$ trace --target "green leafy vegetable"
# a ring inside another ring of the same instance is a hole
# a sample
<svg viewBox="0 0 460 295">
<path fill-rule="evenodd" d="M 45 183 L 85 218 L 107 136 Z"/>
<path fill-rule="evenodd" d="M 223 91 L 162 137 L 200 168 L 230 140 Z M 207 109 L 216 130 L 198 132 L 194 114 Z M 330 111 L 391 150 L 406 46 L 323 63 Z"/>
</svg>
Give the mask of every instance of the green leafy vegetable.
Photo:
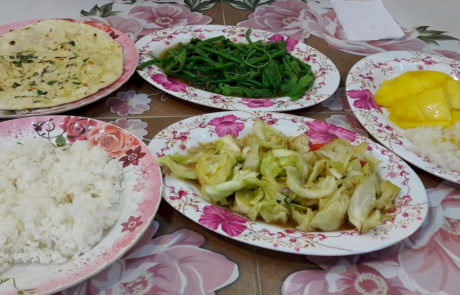
<svg viewBox="0 0 460 295">
<path fill-rule="evenodd" d="M 248 29 L 246 33 L 247 44 L 235 43 L 221 36 L 203 40 L 194 38 L 187 44 L 180 44 L 168 50 L 163 56 L 149 60 L 139 65 L 137 69 L 142 69 L 151 65 L 155 64 L 162 68 L 166 75 L 178 78 L 194 86 L 208 91 L 225 95 L 258 98 L 288 96 L 293 100 L 297 100 L 313 85 L 314 77 L 311 67 L 293 56 L 287 51 L 285 41 L 263 43 L 259 40 L 254 42 L 250 38 L 251 29 Z"/>
</svg>

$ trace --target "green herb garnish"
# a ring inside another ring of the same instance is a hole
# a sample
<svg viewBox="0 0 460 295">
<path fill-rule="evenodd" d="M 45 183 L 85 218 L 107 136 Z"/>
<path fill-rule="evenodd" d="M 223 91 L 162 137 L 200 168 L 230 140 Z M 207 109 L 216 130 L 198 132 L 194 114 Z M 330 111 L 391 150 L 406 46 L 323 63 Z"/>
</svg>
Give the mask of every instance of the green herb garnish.
<svg viewBox="0 0 460 295">
<path fill-rule="evenodd" d="M 66 145 L 66 141 L 64 136 L 61 133 L 60 135 L 56 137 L 56 146 L 61 147 L 62 147 Z"/>
<path fill-rule="evenodd" d="M 17 88 L 18 87 L 22 85 L 16 82 L 15 81 L 12 85 L 13 88 Z"/>
<path fill-rule="evenodd" d="M 10 62 L 14 65 L 18 67 L 22 67 L 23 64 L 29 63 L 33 63 L 33 60 L 38 58 L 37 56 L 32 53 L 28 51 L 26 52 L 20 52 L 15 55 L 16 56 L 10 56 L 10 60 L 13 57 L 14 61 Z"/>
<path fill-rule="evenodd" d="M 53 81 L 48 81 L 47 84 L 49 85 L 53 85 L 59 81 L 55 80 L 51 80 Z"/>
<path fill-rule="evenodd" d="M 49 92 L 46 91 L 37 90 L 37 95 L 45 95 Z"/>
</svg>

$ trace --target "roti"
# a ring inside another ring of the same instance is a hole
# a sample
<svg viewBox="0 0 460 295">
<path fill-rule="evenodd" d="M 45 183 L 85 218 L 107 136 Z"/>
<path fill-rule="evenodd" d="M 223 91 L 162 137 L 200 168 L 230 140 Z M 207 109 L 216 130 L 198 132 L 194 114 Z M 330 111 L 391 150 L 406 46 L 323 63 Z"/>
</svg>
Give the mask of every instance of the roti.
<svg viewBox="0 0 460 295">
<path fill-rule="evenodd" d="M 108 34 L 87 24 L 63 20 L 52 19 L 43 21 L 14 30 L 0 36 L 0 109 L 7 110 L 20 110 L 34 108 L 50 107 L 78 100 L 92 94 L 116 81 L 123 73 L 123 55 L 119 44 L 114 41 Z"/>
</svg>

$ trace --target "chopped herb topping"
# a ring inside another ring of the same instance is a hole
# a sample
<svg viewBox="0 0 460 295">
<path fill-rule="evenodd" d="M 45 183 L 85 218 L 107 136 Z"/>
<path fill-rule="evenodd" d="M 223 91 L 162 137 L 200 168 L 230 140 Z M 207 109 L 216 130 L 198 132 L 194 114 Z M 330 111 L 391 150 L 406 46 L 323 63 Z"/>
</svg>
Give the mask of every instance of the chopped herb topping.
<svg viewBox="0 0 460 295">
<path fill-rule="evenodd" d="M 83 63 L 85 63 L 89 60 L 89 56 L 87 59 L 86 57 L 83 61 Z"/>
<path fill-rule="evenodd" d="M 45 95 L 49 92 L 46 91 L 37 90 L 37 95 Z"/>
<path fill-rule="evenodd" d="M 29 83 L 29 86 L 33 86 L 37 84 L 35 83 L 37 82 L 33 81 Z"/>
<path fill-rule="evenodd" d="M 80 82 L 72 82 L 73 84 L 78 85 L 83 84 Z"/>
<path fill-rule="evenodd" d="M 4 89 L 2 88 L 0 88 L 0 91 L 4 91 Z"/>
<path fill-rule="evenodd" d="M 15 59 L 17 60 L 12 61 L 12 64 L 18 67 L 22 67 L 23 64 L 29 63 L 33 63 L 33 59 L 37 59 L 38 58 L 37 56 L 30 52 L 20 52 L 16 54 Z M 11 56 L 10 57 L 11 59 Z"/>
<path fill-rule="evenodd" d="M 22 85 L 16 82 L 15 81 L 12 85 L 13 88 L 17 88 L 18 87 Z"/>
<path fill-rule="evenodd" d="M 47 84 L 49 85 L 53 85 L 59 81 L 55 80 L 51 80 L 53 81 L 48 81 Z"/>
<path fill-rule="evenodd" d="M 38 72 L 34 72 L 32 76 L 38 76 L 40 74 Z"/>
</svg>

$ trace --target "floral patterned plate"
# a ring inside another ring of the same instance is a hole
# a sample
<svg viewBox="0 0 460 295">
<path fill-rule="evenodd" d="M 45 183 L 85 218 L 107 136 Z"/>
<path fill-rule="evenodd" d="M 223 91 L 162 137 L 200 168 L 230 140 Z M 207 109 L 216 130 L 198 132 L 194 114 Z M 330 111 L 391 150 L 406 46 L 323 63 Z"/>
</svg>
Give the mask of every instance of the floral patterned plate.
<svg viewBox="0 0 460 295">
<path fill-rule="evenodd" d="M 271 98 L 245 98 L 219 95 L 198 89 L 166 76 L 158 66 L 152 65 L 137 72 L 151 84 L 172 95 L 190 102 L 226 110 L 252 110 L 275 111 L 287 111 L 305 108 L 319 103 L 331 96 L 337 90 L 340 80 L 340 75 L 336 67 L 330 59 L 315 49 L 294 39 L 288 38 L 281 35 L 259 30 L 252 30 L 251 40 L 263 40 L 269 42 L 279 41 L 285 39 L 287 43 L 287 49 L 293 55 L 311 66 L 315 76 L 315 81 L 313 87 L 297 100 L 292 102 L 289 97 Z M 193 38 L 206 39 L 222 35 L 234 42 L 247 43 L 245 36 L 247 29 L 243 27 L 212 25 L 195 25 L 197 26 L 175 27 L 155 32 L 144 37 L 136 42 L 136 47 L 139 51 L 141 63 L 151 59 L 147 54 L 152 54 L 157 56 L 166 49 L 178 43 L 187 43 Z"/>
<path fill-rule="evenodd" d="M 123 54 L 123 71 L 121 76 L 114 82 L 108 86 L 91 95 L 76 101 L 63 104 L 51 107 L 22 110 L 0 110 L 0 118 L 16 118 L 21 117 L 60 113 L 78 108 L 94 102 L 110 94 L 122 86 L 133 74 L 137 66 L 138 54 L 133 42 L 127 35 L 120 31 L 106 25 L 84 20 L 66 19 L 70 21 L 81 22 L 91 25 L 108 33 L 121 47 Z M 29 20 L 0 26 L 0 35 L 15 29 L 38 22 L 39 20 Z"/>
<path fill-rule="evenodd" d="M 152 154 L 144 143 L 128 132 L 114 125 L 100 121 L 81 117 L 61 116 L 36 116 L 0 122 L 0 136 L 3 140 L 17 142 L 28 140 L 48 140 L 55 145 L 60 144 L 71 145 L 74 141 L 87 140 L 92 145 L 97 145 L 106 150 L 108 154 L 117 159 L 123 163 L 123 188 L 121 198 L 124 202 L 118 220 L 106 233 L 100 242 L 88 252 L 76 259 L 60 265 L 30 264 L 17 264 L 0 274 L 0 294 L 52 293 L 80 282 L 95 274 L 120 257 L 131 247 L 135 244 L 149 226 L 157 211 L 160 203 L 162 185 L 161 172 Z"/>
<path fill-rule="evenodd" d="M 401 192 L 395 200 L 396 210 L 391 213 L 393 218 L 365 234 L 361 234 L 356 230 L 329 232 L 303 232 L 251 220 L 214 205 L 200 197 L 199 189 L 193 184 L 168 174 L 164 175 L 164 191 L 163 198 L 177 210 L 195 222 L 224 236 L 249 244 L 278 251 L 311 255 L 348 255 L 373 251 L 389 246 L 411 235 L 421 224 L 427 213 L 427 199 L 425 189 L 419 178 L 407 164 L 390 151 L 364 137 L 326 122 L 281 113 L 251 112 L 236 111 L 214 113 L 192 117 L 174 124 L 158 133 L 149 144 L 150 150 L 158 157 L 182 151 L 203 142 L 211 141 L 228 134 L 241 137 L 248 133 L 256 119 L 260 119 L 291 136 L 306 133 L 310 138 L 312 144 L 321 144 L 338 137 L 345 138 L 356 144 L 367 142 L 371 153 L 381 161 L 378 172 L 381 178 L 388 179 L 401 188 Z"/>
<path fill-rule="evenodd" d="M 381 143 L 412 164 L 432 174 L 447 180 L 460 183 L 460 171 L 454 171 L 441 168 L 411 150 L 411 142 L 402 135 L 401 130 L 388 119 L 385 113 L 376 103 L 373 96 L 383 81 L 394 78 L 407 71 L 422 70 L 431 70 L 444 72 L 460 80 L 460 62 L 445 57 L 417 52 L 399 51 L 390 51 L 369 56 L 361 60 L 353 66 L 348 75 L 346 82 L 346 92 L 349 104 L 356 117 L 365 128 L 371 134 Z"/>
</svg>

